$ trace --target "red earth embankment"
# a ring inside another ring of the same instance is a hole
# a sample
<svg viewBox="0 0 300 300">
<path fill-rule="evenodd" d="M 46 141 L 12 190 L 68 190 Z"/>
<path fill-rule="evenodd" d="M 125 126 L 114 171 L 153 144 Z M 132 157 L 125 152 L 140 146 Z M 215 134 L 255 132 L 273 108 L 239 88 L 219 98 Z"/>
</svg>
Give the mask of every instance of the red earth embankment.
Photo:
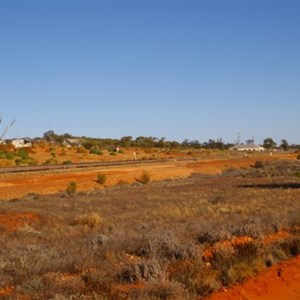
<svg viewBox="0 0 300 300">
<path fill-rule="evenodd" d="M 248 279 L 243 283 L 221 291 L 217 292 L 206 298 L 206 300 L 279 300 L 296 300 L 300 299 L 300 255 L 292 259 L 273 266 L 265 270 L 253 278 Z"/>
</svg>

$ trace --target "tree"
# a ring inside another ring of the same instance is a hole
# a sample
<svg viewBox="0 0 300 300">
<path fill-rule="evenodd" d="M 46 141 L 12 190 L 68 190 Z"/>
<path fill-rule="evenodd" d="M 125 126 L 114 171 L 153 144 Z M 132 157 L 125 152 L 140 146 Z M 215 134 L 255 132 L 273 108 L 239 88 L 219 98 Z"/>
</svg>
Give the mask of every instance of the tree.
<svg viewBox="0 0 300 300">
<path fill-rule="evenodd" d="M 134 143 L 134 141 L 133 141 L 131 136 L 125 136 L 121 138 L 120 143 L 121 147 L 125 147 L 126 148 L 131 147 Z"/>
<path fill-rule="evenodd" d="M 254 139 L 248 139 L 247 141 L 246 139 L 246 144 L 249 145 L 254 144 Z"/>
<path fill-rule="evenodd" d="M 148 137 L 140 136 L 136 138 L 135 143 L 138 145 L 136 146 L 147 148 L 151 148 L 155 146 L 155 141 L 153 137 Z"/>
<path fill-rule="evenodd" d="M 288 147 L 288 143 L 284 138 L 283 140 L 282 138 L 280 147 L 285 151 L 287 151 Z"/>
<path fill-rule="evenodd" d="M 263 143 L 264 149 L 265 147 L 268 151 L 269 150 L 273 149 L 277 145 L 272 138 L 268 137 L 269 138 L 264 139 Z"/>
</svg>

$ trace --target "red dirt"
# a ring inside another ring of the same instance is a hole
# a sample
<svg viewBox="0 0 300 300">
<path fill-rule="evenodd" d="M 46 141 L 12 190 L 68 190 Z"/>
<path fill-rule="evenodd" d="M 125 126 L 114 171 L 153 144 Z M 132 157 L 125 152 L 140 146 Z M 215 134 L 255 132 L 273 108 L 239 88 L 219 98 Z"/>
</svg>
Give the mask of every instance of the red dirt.
<svg viewBox="0 0 300 300">
<path fill-rule="evenodd" d="M 300 299 L 300 255 L 292 259 L 273 266 L 263 271 L 255 277 L 247 280 L 243 283 L 221 291 L 217 292 L 206 298 L 206 300 L 276 300 L 296 300 Z"/>
<path fill-rule="evenodd" d="M 13 292 L 14 288 L 12 287 L 6 287 L 1 289 L 0 290 L 0 298 L 6 298 L 4 297 L 8 296 Z"/>
<path fill-rule="evenodd" d="M 18 228 L 23 226 L 27 224 L 31 224 L 39 220 L 39 216 L 35 214 L 31 213 L 13 213 L 9 214 L 1 214 L 0 217 L 0 225 L 4 230 L 6 232 L 11 232 L 17 229 Z"/>
<path fill-rule="evenodd" d="M 120 284 L 115 286 L 114 288 L 114 292 L 112 296 L 117 298 L 120 293 L 124 295 L 125 294 L 130 292 L 131 291 L 141 290 L 145 289 L 146 285 L 142 282 L 135 282 L 137 283 L 125 284 Z"/>
</svg>

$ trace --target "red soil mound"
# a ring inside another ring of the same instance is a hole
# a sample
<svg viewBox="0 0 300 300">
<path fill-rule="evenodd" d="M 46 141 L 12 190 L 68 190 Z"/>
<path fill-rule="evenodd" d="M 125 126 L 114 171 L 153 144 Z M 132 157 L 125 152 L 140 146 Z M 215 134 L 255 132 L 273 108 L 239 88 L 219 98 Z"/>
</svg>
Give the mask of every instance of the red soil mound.
<svg viewBox="0 0 300 300">
<path fill-rule="evenodd" d="M 226 290 L 224 289 L 207 297 L 207 300 L 236 300 L 234 299 L 244 300 L 296 300 L 300 299 L 300 256 L 273 266 L 265 270 L 255 277 L 250 279 L 239 285 L 234 286 Z"/>
</svg>

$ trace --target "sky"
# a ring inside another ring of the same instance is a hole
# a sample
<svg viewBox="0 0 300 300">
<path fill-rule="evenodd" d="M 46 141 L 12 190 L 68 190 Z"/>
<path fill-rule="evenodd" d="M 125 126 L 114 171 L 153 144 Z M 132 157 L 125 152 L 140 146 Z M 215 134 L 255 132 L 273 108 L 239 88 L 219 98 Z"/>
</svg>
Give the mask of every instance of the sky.
<svg viewBox="0 0 300 300">
<path fill-rule="evenodd" d="M 56 133 L 99 138 L 113 138 L 147 136 L 179 141 L 192 140 L 205 141 L 222 138 L 224 142 L 235 142 L 239 133 L 242 142 L 253 137 L 258 144 L 269 136 L 279 143 L 284 138 L 290 143 L 300 144 L 300 0 L 172 0 L 60 0 L 0 0 L 0 111 L 2 118 L 0 133 L 15 118 L 16 122 L 4 138 L 40 137 L 50 129 Z"/>
</svg>

